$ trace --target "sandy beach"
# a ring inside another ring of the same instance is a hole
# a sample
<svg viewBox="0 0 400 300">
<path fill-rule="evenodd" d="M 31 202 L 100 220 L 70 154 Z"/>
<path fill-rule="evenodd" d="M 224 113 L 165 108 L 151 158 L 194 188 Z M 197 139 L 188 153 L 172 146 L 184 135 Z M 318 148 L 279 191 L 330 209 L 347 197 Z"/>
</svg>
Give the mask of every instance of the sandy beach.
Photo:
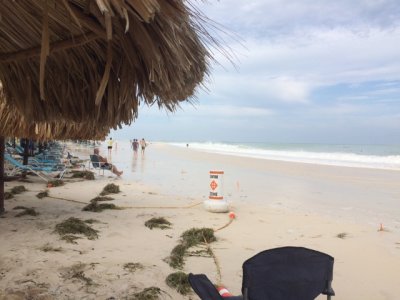
<svg viewBox="0 0 400 300">
<path fill-rule="evenodd" d="M 47 189 L 50 197 L 36 198 L 39 192 L 46 190 L 46 184 L 37 177 L 29 176 L 29 182 L 6 182 L 5 191 L 23 184 L 27 190 L 5 201 L 6 212 L 0 219 L 0 299 L 138 299 L 133 296 L 148 287 L 160 287 L 162 299 L 199 299 L 193 294 L 183 296 L 165 283 L 166 276 L 177 271 L 165 261 L 185 230 L 195 227 L 214 228 L 217 241 L 209 244 L 219 264 L 211 257 L 187 256 L 182 271 L 186 273 L 204 273 L 216 283 L 220 272 L 222 282 L 234 294 L 240 294 L 242 275 L 242 262 L 263 250 L 283 246 L 302 246 L 324 252 L 335 258 L 333 285 L 336 295 L 333 299 L 400 299 L 400 204 L 400 171 L 354 168 L 282 162 L 207 153 L 160 143 L 151 143 L 143 156 L 134 157 L 127 143 L 120 142 L 112 155 L 112 162 L 125 172 L 120 179 L 106 171 L 103 177 L 95 170 L 96 180 L 65 179 L 65 185 Z M 217 230 L 230 222 L 228 214 L 209 213 L 201 206 L 209 191 L 209 170 L 224 170 L 224 195 L 236 217 L 227 227 Z M 71 217 L 83 220 L 94 219 L 91 225 L 98 233 L 98 239 L 89 240 L 85 237 L 76 240 L 76 244 L 67 243 L 55 231 L 56 225 Z M 93 212 L 81 210 L 110 183 L 117 184 L 122 192 L 110 195 L 115 200 L 106 201 L 122 209 Z M 170 230 L 150 229 L 143 224 L 153 217 L 163 217 L 172 223 Z M 18 206 L 34 208 L 38 215 L 15 217 L 22 210 L 13 210 Z M 90 150 L 71 148 L 72 152 L 86 158 Z M 105 143 L 100 149 L 106 157 Z"/>
</svg>

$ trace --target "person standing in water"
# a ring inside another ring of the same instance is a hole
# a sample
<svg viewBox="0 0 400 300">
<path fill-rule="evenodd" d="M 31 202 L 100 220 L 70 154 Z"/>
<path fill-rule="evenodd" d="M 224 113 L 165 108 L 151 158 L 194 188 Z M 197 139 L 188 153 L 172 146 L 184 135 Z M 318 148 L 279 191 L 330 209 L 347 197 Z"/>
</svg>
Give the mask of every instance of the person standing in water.
<svg viewBox="0 0 400 300">
<path fill-rule="evenodd" d="M 147 145 L 146 141 L 144 139 L 143 137 L 140 142 L 141 150 L 142 157 L 144 155 L 145 149 Z"/>
<path fill-rule="evenodd" d="M 112 142 L 112 137 L 110 137 L 108 141 L 108 155 L 110 156 L 112 151 L 113 141 Z"/>
<path fill-rule="evenodd" d="M 137 157 L 138 150 L 139 144 L 138 140 L 136 139 L 134 139 L 132 143 L 132 147 L 134 152 L 134 156 Z"/>
</svg>

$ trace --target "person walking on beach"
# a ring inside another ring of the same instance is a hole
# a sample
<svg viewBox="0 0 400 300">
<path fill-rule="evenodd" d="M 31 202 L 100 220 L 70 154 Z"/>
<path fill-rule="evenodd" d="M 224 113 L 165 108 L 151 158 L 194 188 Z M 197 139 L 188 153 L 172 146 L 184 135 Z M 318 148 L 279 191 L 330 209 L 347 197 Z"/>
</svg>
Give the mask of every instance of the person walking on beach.
<svg viewBox="0 0 400 300">
<path fill-rule="evenodd" d="M 137 139 L 133 139 L 132 143 L 132 147 L 134 152 L 135 158 L 137 155 L 138 151 L 139 143 Z"/>
<path fill-rule="evenodd" d="M 112 137 L 110 137 L 108 143 L 108 154 L 110 157 L 112 150 L 112 148 L 113 144 Z"/>
<path fill-rule="evenodd" d="M 144 155 L 145 149 L 147 145 L 146 141 L 144 139 L 143 137 L 140 142 L 141 150 L 142 157 Z"/>
<path fill-rule="evenodd" d="M 111 171 L 111 172 L 115 174 L 119 177 L 123 174 L 123 171 L 119 171 L 116 166 L 110 163 L 108 163 L 108 160 L 100 155 L 99 153 L 99 149 L 97 148 L 95 148 L 94 151 L 94 156 L 95 154 L 98 158 L 100 163 L 100 166 L 108 167 Z"/>
</svg>

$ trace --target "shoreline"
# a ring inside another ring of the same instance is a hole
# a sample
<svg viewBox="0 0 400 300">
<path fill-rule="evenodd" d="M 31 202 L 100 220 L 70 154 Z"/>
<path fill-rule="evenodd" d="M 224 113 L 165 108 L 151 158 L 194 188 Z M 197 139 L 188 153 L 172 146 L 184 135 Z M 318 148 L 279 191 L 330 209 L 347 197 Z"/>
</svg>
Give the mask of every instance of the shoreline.
<svg viewBox="0 0 400 300">
<path fill-rule="evenodd" d="M 125 179 L 138 181 L 157 186 L 161 189 L 186 194 L 192 197 L 201 197 L 205 201 L 209 191 L 209 171 L 216 169 L 225 170 L 224 181 L 224 193 L 227 200 L 233 203 L 258 203 L 263 205 L 280 206 L 293 210 L 299 209 L 305 212 L 311 212 L 351 221 L 355 219 L 365 224 L 379 228 L 381 222 L 395 231 L 400 232 L 400 207 L 397 202 L 400 197 L 400 172 L 392 170 L 332 166 L 303 163 L 298 163 L 252 158 L 247 158 L 204 152 L 188 148 L 182 148 L 162 143 L 152 143 L 146 151 L 149 156 L 134 158 L 129 156 L 132 152 L 127 146 L 112 155 L 118 167 L 123 167 Z"/>
</svg>

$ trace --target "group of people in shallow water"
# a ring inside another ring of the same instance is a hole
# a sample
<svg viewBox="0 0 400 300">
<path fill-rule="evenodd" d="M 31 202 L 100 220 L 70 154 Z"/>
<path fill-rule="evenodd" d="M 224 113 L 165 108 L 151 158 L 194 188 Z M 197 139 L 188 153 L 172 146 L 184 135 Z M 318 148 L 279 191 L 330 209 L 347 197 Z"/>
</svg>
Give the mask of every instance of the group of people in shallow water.
<svg viewBox="0 0 400 300">
<path fill-rule="evenodd" d="M 98 158 L 101 166 L 104 167 L 108 168 L 113 173 L 117 175 L 117 176 L 121 176 L 123 173 L 123 171 L 118 170 L 118 168 L 114 165 L 108 162 L 108 159 L 104 157 L 99 154 L 99 149 L 95 147 L 94 152 L 94 153 Z M 138 151 L 139 147 L 141 148 L 141 152 L 142 156 L 144 156 L 145 150 L 148 144 L 147 143 L 143 137 L 140 141 L 137 139 L 133 139 L 131 142 L 131 146 L 134 152 L 134 155 L 137 156 Z M 115 144 L 115 149 L 116 147 L 116 142 L 112 140 L 111 136 L 110 138 L 107 142 L 108 153 L 111 158 L 111 153 L 113 146 L 114 142 Z"/>
<path fill-rule="evenodd" d="M 145 151 L 146 146 L 147 148 L 147 144 L 143 137 L 139 142 L 138 139 L 133 139 L 131 142 L 131 146 L 133 150 L 135 155 L 137 155 L 139 147 L 140 145 L 141 150 L 141 154 L 144 155 Z"/>
</svg>

